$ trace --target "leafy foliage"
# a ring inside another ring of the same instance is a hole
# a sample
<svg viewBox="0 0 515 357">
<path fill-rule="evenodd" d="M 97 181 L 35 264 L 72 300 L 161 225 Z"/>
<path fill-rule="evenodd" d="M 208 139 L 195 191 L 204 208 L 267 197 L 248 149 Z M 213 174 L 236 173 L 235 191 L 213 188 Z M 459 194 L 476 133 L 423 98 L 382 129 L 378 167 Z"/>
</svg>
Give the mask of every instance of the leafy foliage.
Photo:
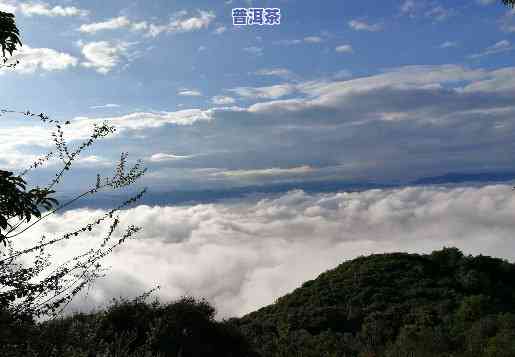
<svg viewBox="0 0 515 357">
<path fill-rule="evenodd" d="M 213 356 L 228 357 L 257 357 L 250 345 L 236 327 L 229 321 L 214 321 L 215 309 L 204 300 L 196 300 L 190 297 L 185 297 L 177 301 L 162 305 L 157 300 L 149 305 L 140 299 L 128 300 L 114 300 L 112 305 L 106 310 L 90 314 L 78 314 L 65 318 L 50 320 L 38 325 L 29 321 L 22 325 L 16 320 L 12 320 L 9 331 L 0 332 L 0 343 L 2 335 L 8 337 L 3 341 L 12 342 L 3 345 L 3 352 L 9 352 L 13 356 L 43 356 L 47 357 L 76 356 L 134 356 L 166 356 L 199 357 Z M 16 339 L 10 331 L 15 330 L 19 333 Z"/>
<path fill-rule="evenodd" d="M 22 45 L 20 38 L 20 34 L 19 30 L 16 25 L 14 15 L 10 13 L 0 11 L 0 46 L 2 53 L 2 60 L 4 64 L 8 61 L 7 53 L 11 56 L 18 46 Z"/>
<path fill-rule="evenodd" d="M 21 220 L 25 219 L 28 223 L 33 216 L 41 219 L 41 206 L 47 210 L 49 210 L 58 205 L 58 200 L 48 196 L 56 192 L 55 191 L 46 189 L 34 188 L 26 192 L 26 182 L 21 176 L 14 176 L 13 172 L 0 170 L 0 243 L 6 244 L 7 237 L 1 231 L 13 227 L 9 222 L 11 218 L 16 217 Z"/>
<path fill-rule="evenodd" d="M 261 356 L 496 356 L 515 356 L 515 339 L 510 339 L 515 333 L 515 265 L 502 260 L 483 256 L 464 256 L 457 248 L 447 248 L 428 255 L 412 255 L 400 253 L 375 255 L 346 262 L 335 269 L 322 274 L 317 279 L 304 283 L 302 287 L 281 298 L 274 304 L 252 313 L 238 320 L 238 325 L 259 351 Z"/>
</svg>

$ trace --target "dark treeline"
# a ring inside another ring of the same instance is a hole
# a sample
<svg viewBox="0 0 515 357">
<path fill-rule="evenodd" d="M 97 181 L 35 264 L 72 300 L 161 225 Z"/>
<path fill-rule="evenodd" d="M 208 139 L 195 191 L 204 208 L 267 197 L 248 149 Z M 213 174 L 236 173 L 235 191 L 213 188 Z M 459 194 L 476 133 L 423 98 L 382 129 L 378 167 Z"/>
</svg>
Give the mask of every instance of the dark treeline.
<svg viewBox="0 0 515 357">
<path fill-rule="evenodd" d="M 37 324 L 29 317 L 15 317 L 4 311 L 1 318 L 0 343 L 2 356 L 204 356 L 322 357 L 355 356 L 383 356 L 387 357 L 416 356 L 515 356 L 515 265 L 500 259 L 483 256 L 464 256 L 457 248 L 447 248 L 428 255 L 396 253 L 357 258 L 323 274 L 268 306 L 240 318 L 216 321 L 214 308 L 206 301 L 186 298 L 167 304 L 157 302 L 147 303 L 142 300 L 116 300 L 107 310 L 89 314 L 81 314 Z"/>
</svg>

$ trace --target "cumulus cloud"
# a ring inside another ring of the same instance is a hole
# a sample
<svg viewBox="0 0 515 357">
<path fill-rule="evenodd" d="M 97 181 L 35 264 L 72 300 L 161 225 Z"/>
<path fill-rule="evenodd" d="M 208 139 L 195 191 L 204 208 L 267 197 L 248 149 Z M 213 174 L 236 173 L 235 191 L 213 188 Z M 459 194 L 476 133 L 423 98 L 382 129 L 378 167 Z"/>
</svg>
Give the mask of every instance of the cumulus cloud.
<svg viewBox="0 0 515 357">
<path fill-rule="evenodd" d="M 84 9 L 78 8 L 74 6 L 52 6 L 45 2 L 22 2 L 18 4 L 14 1 L 12 1 L 7 3 L 2 7 L 10 12 L 16 12 L 18 11 L 24 15 L 29 17 L 34 16 L 64 17 L 73 16 L 87 16 L 89 13 L 89 11 Z"/>
<path fill-rule="evenodd" d="M 384 28 L 383 27 L 382 25 L 377 23 L 375 24 L 370 24 L 364 21 L 358 20 L 352 20 L 348 22 L 349 27 L 357 31 L 364 31 L 375 32 L 380 31 Z"/>
<path fill-rule="evenodd" d="M 467 187 L 451 188 L 424 187 L 310 195 L 298 190 L 278 196 L 239 202 L 176 207 L 140 206 L 121 213 L 122 222 L 144 227 L 137 239 L 128 242 L 109 257 L 105 264 L 112 267 L 106 278 L 100 280 L 93 286 L 88 298 L 79 298 L 72 304 L 71 309 L 86 309 L 106 303 L 112 297 L 137 295 L 158 284 L 162 287 L 158 293 L 161 299 L 173 299 L 186 294 L 208 298 L 218 309 L 220 317 L 239 316 L 271 303 L 278 297 L 291 291 L 305 281 L 349 259 L 366 254 L 399 251 L 427 253 L 445 246 L 456 246 L 468 254 L 485 254 L 515 260 L 514 223 L 515 199 L 510 186 L 497 185 L 478 188 Z M 31 232 L 36 239 L 43 232 L 50 236 L 86 223 L 88 218 L 98 216 L 103 211 L 82 209 L 50 217 Z M 101 239 L 100 232 L 94 231 L 74 243 L 68 243 L 56 249 L 55 258 L 59 260 L 87 249 Z"/>
<path fill-rule="evenodd" d="M 127 17 L 123 16 L 119 16 L 105 21 L 81 25 L 79 29 L 80 32 L 93 34 L 100 31 L 107 30 L 111 30 L 123 28 L 128 27 L 131 23 Z"/>
<path fill-rule="evenodd" d="M 82 62 L 81 65 L 87 68 L 94 68 L 98 73 L 107 74 L 120 64 L 124 58 L 128 58 L 130 56 L 128 52 L 130 44 L 126 42 L 120 42 L 116 43 L 108 41 L 100 41 L 96 42 L 92 42 L 81 44 L 81 50 L 86 61 Z"/>
<path fill-rule="evenodd" d="M 34 16 L 34 15 L 55 17 L 56 16 L 84 16 L 88 15 L 89 11 L 70 6 L 65 7 L 59 6 L 50 7 L 47 3 L 20 3 L 20 12 L 27 16 Z"/>
<path fill-rule="evenodd" d="M 78 59 L 68 53 L 60 52 L 56 50 L 48 48 L 33 48 L 27 45 L 24 45 L 13 54 L 9 61 L 14 62 L 19 60 L 20 62 L 16 67 L 15 73 L 31 74 L 40 71 L 61 71 L 76 66 L 78 62 Z M 4 69 L 2 71 L 4 72 L 9 71 Z"/>
<path fill-rule="evenodd" d="M 197 10 L 194 14 L 183 10 L 172 15 L 168 23 L 154 23 L 147 21 L 138 21 L 132 20 L 124 16 L 119 16 L 100 22 L 84 24 L 79 27 L 80 32 L 92 34 L 102 31 L 121 29 L 129 29 L 136 32 L 143 32 L 146 36 L 155 37 L 163 33 L 182 33 L 196 31 L 206 28 L 214 21 L 216 17 L 214 13 L 210 11 Z M 215 32 L 222 33 L 225 29 L 225 27 L 219 27 Z"/>
<path fill-rule="evenodd" d="M 195 15 L 190 14 L 186 11 L 181 11 L 173 15 L 169 23 L 165 24 L 149 24 L 147 34 L 152 37 L 157 36 L 162 33 L 179 33 L 197 31 L 208 27 L 216 18 L 215 14 L 211 11 L 198 10 Z"/>
</svg>

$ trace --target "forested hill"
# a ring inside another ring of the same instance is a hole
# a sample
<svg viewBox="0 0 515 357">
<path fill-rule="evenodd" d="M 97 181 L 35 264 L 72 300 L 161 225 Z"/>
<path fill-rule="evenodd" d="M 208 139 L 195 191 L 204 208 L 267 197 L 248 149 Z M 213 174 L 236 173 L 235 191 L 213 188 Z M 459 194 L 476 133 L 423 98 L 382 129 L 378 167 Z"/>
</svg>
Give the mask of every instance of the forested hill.
<svg viewBox="0 0 515 357">
<path fill-rule="evenodd" d="M 275 304 L 263 308 L 240 319 L 237 323 L 262 356 L 483 356 L 515 356 L 515 265 L 502 260 L 483 256 L 464 256 L 457 248 L 447 248 L 428 255 L 405 254 L 401 253 L 375 255 L 354 259 L 320 275 L 317 279 L 307 282 L 293 292 L 277 300 Z"/>
</svg>

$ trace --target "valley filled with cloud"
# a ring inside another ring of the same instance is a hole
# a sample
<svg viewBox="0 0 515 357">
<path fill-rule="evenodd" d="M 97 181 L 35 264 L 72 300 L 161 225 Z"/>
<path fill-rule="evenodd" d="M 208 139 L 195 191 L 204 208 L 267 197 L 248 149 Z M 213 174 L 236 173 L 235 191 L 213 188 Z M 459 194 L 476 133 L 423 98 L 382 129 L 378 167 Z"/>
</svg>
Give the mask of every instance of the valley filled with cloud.
<svg viewBox="0 0 515 357">
<path fill-rule="evenodd" d="M 482 187 L 410 187 L 388 190 L 371 190 L 350 193 L 310 194 L 297 190 L 263 199 L 252 199 L 235 202 L 181 206 L 139 206 L 122 212 L 120 216 L 123 225 L 133 224 L 144 227 L 135 239 L 128 241 L 105 261 L 104 266 L 111 266 L 106 277 L 98 280 L 91 288 L 87 297 L 82 296 L 71 304 L 68 311 L 85 311 L 102 306 L 114 297 L 134 297 L 158 285 L 161 289 L 154 295 L 165 301 L 187 295 L 206 298 L 216 306 L 220 317 L 240 316 L 270 303 L 326 270 L 333 268 L 345 260 L 368 254 L 400 251 L 424 253 L 450 246 L 458 247 L 466 254 L 494 255 L 514 262 L 515 198 L 509 185 L 490 185 Z M 50 238 L 75 229 L 102 214 L 102 210 L 79 209 L 53 216 L 40 224 L 31 234 L 34 239 L 44 233 Z M 102 231 L 94 230 L 52 250 L 57 261 L 75 255 L 100 242 Z"/>
</svg>

